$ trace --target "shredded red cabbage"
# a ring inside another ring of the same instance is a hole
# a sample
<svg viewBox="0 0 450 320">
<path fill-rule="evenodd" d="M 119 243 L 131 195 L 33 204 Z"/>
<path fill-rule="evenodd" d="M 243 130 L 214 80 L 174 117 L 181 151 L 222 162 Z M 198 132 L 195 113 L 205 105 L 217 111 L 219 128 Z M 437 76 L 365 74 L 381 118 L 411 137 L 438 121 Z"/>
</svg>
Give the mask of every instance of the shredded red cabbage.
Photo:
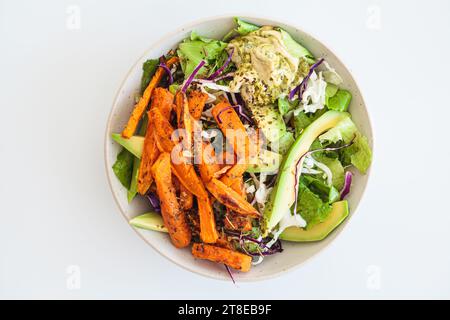
<svg viewBox="0 0 450 320">
<path fill-rule="evenodd" d="M 229 106 L 223 109 L 218 113 L 217 118 L 217 119 L 220 125 L 222 123 L 221 116 L 222 113 L 230 109 L 236 109 L 239 116 L 247 121 L 249 124 L 253 124 L 253 122 L 251 118 L 247 115 L 245 113 L 243 110 L 243 109 L 242 105 L 236 105 L 232 106 Z"/>
<path fill-rule="evenodd" d="M 298 194 L 299 183 L 298 178 L 298 169 L 299 165 L 303 158 L 307 156 L 308 155 L 318 152 L 325 151 L 337 151 L 344 148 L 351 146 L 354 142 L 355 137 L 353 137 L 353 139 L 347 144 L 341 146 L 335 147 L 331 147 L 321 148 L 309 151 L 303 154 L 299 159 L 296 164 L 295 171 L 295 183 L 294 190 L 295 196 L 294 205 L 294 209 L 293 213 L 296 214 L 297 210 Z"/>
<path fill-rule="evenodd" d="M 172 73 L 171 71 L 165 63 L 164 61 L 160 61 L 160 64 L 158 64 L 158 68 L 159 67 L 163 68 L 166 72 L 169 78 L 169 85 L 173 83 L 174 79 L 173 78 Z"/>
<path fill-rule="evenodd" d="M 298 86 L 293 89 L 289 94 L 289 100 L 293 100 L 294 96 L 298 93 L 299 100 L 301 100 L 304 92 L 306 90 L 308 81 L 312 74 L 315 68 L 316 69 L 324 60 L 324 58 L 323 58 L 319 60 L 319 61 L 312 65 L 307 75 Z"/>
<path fill-rule="evenodd" d="M 225 267 L 230 277 L 233 282 L 233 284 L 236 284 L 235 280 L 232 273 L 230 269 L 227 265 L 224 264 Z"/>
<path fill-rule="evenodd" d="M 234 72 L 229 72 L 231 73 L 228 73 L 224 75 L 219 76 L 214 79 L 214 83 L 215 82 L 225 79 L 234 77 Z"/>
<path fill-rule="evenodd" d="M 208 80 L 213 80 L 221 74 L 231 61 L 233 53 L 234 53 L 234 48 L 232 48 L 229 54 L 227 59 L 223 65 L 211 75 L 206 79 Z"/>
<path fill-rule="evenodd" d="M 203 59 L 196 67 L 186 81 L 183 86 L 181 90 L 184 93 L 186 93 L 186 91 L 189 86 L 194 79 L 196 75 L 205 64 L 206 63 Z"/>
<path fill-rule="evenodd" d="M 161 211 L 160 201 L 156 194 L 150 191 L 144 196 L 149 200 L 149 201 L 151 205 L 155 212 L 156 212 L 160 213 Z"/>
<path fill-rule="evenodd" d="M 343 188 L 340 194 L 340 199 L 342 200 L 349 194 L 351 186 L 352 180 L 352 176 L 353 176 L 352 172 L 348 171 L 345 174 L 345 179 Z"/>
</svg>

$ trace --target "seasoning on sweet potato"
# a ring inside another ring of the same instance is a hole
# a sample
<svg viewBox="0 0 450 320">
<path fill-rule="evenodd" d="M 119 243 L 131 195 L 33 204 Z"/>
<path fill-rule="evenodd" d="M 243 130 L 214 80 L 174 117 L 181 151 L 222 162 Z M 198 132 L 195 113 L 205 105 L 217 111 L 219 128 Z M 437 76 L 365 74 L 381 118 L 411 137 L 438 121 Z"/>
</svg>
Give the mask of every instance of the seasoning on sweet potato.
<svg viewBox="0 0 450 320">
<path fill-rule="evenodd" d="M 173 183 L 178 196 L 180 205 L 183 210 L 188 210 L 192 208 L 193 204 L 194 197 L 192 193 L 184 187 L 184 185 L 180 183 L 176 175 L 172 174 L 172 181 Z"/>
<path fill-rule="evenodd" d="M 160 83 L 165 72 L 163 68 L 159 67 L 156 72 L 143 94 L 134 108 L 126 126 L 122 132 L 122 136 L 125 138 L 129 138 L 134 135 L 135 132 L 140 120 L 146 109 L 151 97 L 154 90 Z M 170 68 L 171 66 L 179 61 L 179 57 L 171 57 L 165 64 Z"/>
<path fill-rule="evenodd" d="M 250 256 L 228 249 L 216 246 L 206 244 L 198 243 L 194 243 L 192 249 L 192 253 L 196 258 L 208 260 L 213 262 L 220 263 L 224 264 L 232 268 L 240 271 L 245 272 L 249 271 L 251 267 L 252 258 Z"/>
<path fill-rule="evenodd" d="M 157 148 L 155 136 L 154 134 L 153 117 L 149 112 L 148 114 L 148 126 L 146 132 L 142 154 L 139 166 L 138 174 L 137 187 L 137 191 L 142 195 L 146 194 L 152 183 L 153 179 L 151 172 L 152 165 L 158 157 L 159 153 L 159 149 Z"/>
<path fill-rule="evenodd" d="M 192 208 L 193 204 L 193 195 L 184 185 L 180 183 L 180 193 L 179 191 L 180 204 L 183 210 L 188 210 Z"/>
<path fill-rule="evenodd" d="M 260 213 L 238 193 L 231 188 L 227 186 L 221 181 L 216 179 L 211 179 L 206 185 L 208 190 L 217 200 L 228 208 L 243 215 L 247 215 L 252 217 L 256 217 L 260 216 Z"/>
<path fill-rule="evenodd" d="M 219 127 L 227 140 L 232 146 L 237 156 L 239 161 L 243 163 L 248 163 L 247 160 L 249 156 L 249 150 L 250 142 L 245 128 L 237 113 L 231 106 L 228 101 L 222 101 L 213 107 L 211 112 L 215 119 Z"/>
<path fill-rule="evenodd" d="M 189 110 L 191 115 L 195 120 L 199 120 L 201 116 L 206 102 L 208 98 L 207 94 L 198 90 L 194 90 L 189 93 L 188 100 Z"/>
<path fill-rule="evenodd" d="M 172 182 L 172 175 L 170 167 L 170 153 L 161 153 L 152 168 L 152 174 L 156 183 L 158 197 L 159 197 L 161 205 L 161 212 L 164 222 L 164 224 L 168 229 L 171 240 L 175 247 L 180 248 L 188 246 L 191 240 L 191 233 L 184 213 L 180 208 L 177 200 L 175 187 Z"/>
<path fill-rule="evenodd" d="M 209 181 L 214 178 L 216 173 L 221 169 L 217 161 L 214 150 L 213 146 L 209 143 L 203 142 L 202 147 L 200 152 L 201 156 L 199 165 L 199 169 L 200 175 L 202 179 L 205 183 Z"/>
<path fill-rule="evenodd" d="M 158 148 L 161 152 L 168 152 L 170 153 L 176 144 L 172 139 L 172 135 L 174 130 L 170 123 L 164 116 L 158 108 L 154 108 L 149 111 L 149 116 L 153 117 L 153 123 L 151 124 L 154 128 L 155 136 L 156 143 Z"/>
<path fill-rule="evenodd" d="M 235 183 L 239 184 L 242 179 L 242 176 L 246 169 L 247 169 L 247 165 L 238 163 L 232 167 L 222 176 L 220 180 L 226 185 L 233 188 L 235 191 L 240 192 L 240 186 Z"/>
<path fill-rule="evenodd" d="M 216 229 L 216 225 L 212 206 L 210 201 L 208 197 L 204 198 L 197 198 L 198 210 L 199 217 L 200 221 L 200 236 L 201 240 L 205 243 L 215 243 L 218 238 L 218 233 Z"/>
<path fill-rule="evenodd" d="M 182 137 L 183 147 L 187 150 L 192 150 L 194 128 L 193 119 L 189 111 L 188 100 L 185 93 L 178 91 L 176 95 L 176 100 L 175 98 L 176 105 L 176 109 L 178 128 L 181 129 L 185 129 L 182 133 Z"/>
<path fill-rule="evenodd" d="M 170 116 L 173 106 L 174 95 L 167 90 L 167 89 L 159 87 L 154 90 L 150 108 L 158 108 L 166 120 L 170 121 Z"/>
<path fill-rule="evenodd" d="M 183 184 L 186 189 L 199 198 L 204 198 L 208 196 L 207 192 L 201 180 L 198 176 L 195 170 L 193 165 L 184 161 L 183 156 L 181 150 L 176 157 L 176 159 L 172 158 L 172 171 L 174 175 L 176 175 L 181 184 Z M 172 157 L 174 157 L 174 152 L 172 152 Z"/>
</svg>

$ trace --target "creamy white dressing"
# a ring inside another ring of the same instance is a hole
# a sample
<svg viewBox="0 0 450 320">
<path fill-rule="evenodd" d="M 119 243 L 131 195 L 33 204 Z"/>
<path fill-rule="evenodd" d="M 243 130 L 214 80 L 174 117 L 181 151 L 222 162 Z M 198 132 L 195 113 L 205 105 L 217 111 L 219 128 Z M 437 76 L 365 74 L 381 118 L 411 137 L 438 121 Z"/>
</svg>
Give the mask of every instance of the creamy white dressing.
<svg viewBox="0 0 450 320">
<path fill-rule="evenodd" d="M 273 236 L 272 241 L 268 242 L 267 246 L 270 247 L 277 241 L 279 237 L 286 228 L 293 226 L 297 227 L 302 228 L 306 227 L 307 224 L 305 220 L 304 220 L 299 213 L 292 214 L 290 208 L 286 213 L 280 221 L 278 225 L 278 229 L 272 234 Z"/>
</svg>

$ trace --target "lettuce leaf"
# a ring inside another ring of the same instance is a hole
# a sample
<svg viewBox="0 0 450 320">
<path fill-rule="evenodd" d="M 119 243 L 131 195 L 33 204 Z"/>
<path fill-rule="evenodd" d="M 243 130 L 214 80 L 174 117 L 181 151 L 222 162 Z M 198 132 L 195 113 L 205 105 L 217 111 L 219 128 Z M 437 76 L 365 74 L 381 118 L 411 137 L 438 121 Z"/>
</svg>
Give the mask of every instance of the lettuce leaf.
<svg viewBox="0 0 450 320">
<path fill-rule="evenodd" d="M 215 61 L 223 52 L 227 45 L 226 43 L 221 41 L 207 38 L 200 36 L 195 32 L 192 32 L 190 38 L 184 40 L 179 46 L 177 53 L 181 61 L 181 65 L 186 78 L 189 76 L 202 59 L 206 62 L 205 66 L 199 71 L 199 74 L 205 74 L 209 66 L 214 65 Z"/>
<path fill-rule="evenodd" d="M 258 30 L 260 27 L 250 23 L 244 21 L 237 17 L 234 18 L 234 19 L 237 26 L 231 30 L 223 37 L 223 41 L 227 42 L 236 36 L 243 36 L 248 34 L 251 32 Z"/>
<path fill-rule="evenodd" d="M 129 189 L 131 181 L 133 168 L 134 156 L 132 153 L 125 149 L 121 149 L 123 150 L 117 155 L 116 161 L 112 167 L 114 173 L 121 183 L 125 188 Z"/>
<path fill-rule="evenodd" d="M 250 23 L 244 21 L 237 17 L 235 17 L 235 21 L 237 25 L 236 32 L 243 36 L 244 35 L 246 35 L 251 32 L 258 30 L 260 27 Z"/>
<path fill-rule="evenodd" d="M 307 185 L 309 189 L 317 195 L 325 202 L 330 204 L 339 200 L 340 196 L 338 189 L 333 186 L 328 186 L 326 182 L 322 179 L 314 176 L 308 175 L 304 175 L 304 181 Z"/>
<path fill-rule="evenodd" d="M 159 60 L 157 59 L 150 59 L 146 61 L 145 61 L 142 67 L 143 71 L 143 73 L 141 79 L 141 89 L 140 93 L 143 94 L 144 91 L 150 82 L 157 69 L 157 65 L 159 64 Z"/>
<path fill-rule="evenodd" d="M 284 30 L 280 28 L 276 28 L 279 32 L 280 30 L 282 40 L 287 50 L 293 57 L 300 58 L 305 58 L 306 60 L 309 64 L 313 64 L 315 62 L 315 58 L 314 57 L 309 50 L 304 47 L 294 40 L 290 34 Z"/>
<path fill-rule="evenodd" d="M 339 141 L 343 141 L 345 143 L 349 143 L 354 138 L 358 131 L 356 126 L 350 117 L 349 117 L 339 122 L 336 126 L 325 133 L 319 136 L 319 140 L 325 145 L 336 143 Z"/>
<path fill-rule="evenodd" d="M 327 166 L 331 170 L 332 174 L 332 183 L 335 188 L 339 190 L 343 188 L 345 176 L 345 172 L 344 168 L 342 164 L 338 158 L 338 153 L 336 152 L 330 153 L 332 152 L 325 152 L 323 153 L 317 153 L 312 156 L 318 161 L 321 162 Z M 335 155 L 335 157 L 330 157 L 331 153 Z"/>
<path fill-rule="evenodd" d="M 361 173 L 365 173 L 371 164 L 372 158 L 372 153 L 367 138 L 360 133 L 352 120 L 348 117 L 340 122 L 336 126 L 320 136 L 319 137 L 320 142 L 324 145 L 336 144 L 337 143 L 342 142 L 346 144 L 351 142 L 353 139 L 353 145 L 343 149 L 338 153 L 343 166 L 354 165 Z"/>
<path fill-rule="evenodd" d="M 362 135 L 358 132 L 355 139 L 353 144 L 347 148 L 343 149 L 340 153 L 342 162 L 345 166 L 351 164 L 355 166 L 362 174 L 366 173 L 371 163 L 372 159 L 372 152 L 369 145 L 368 140 L 365 136 Z"/>
<path fill-rule="evenodd" d="M 326 99 L 326 104 L 329 109 L 338 111 L 343 112 L 347 111 L 352 98 L 352 96 L 350 92 L 346 90 L 340 89 L 334 94 L 334 95 Z M 327 87 L 328 89 L 328 84 Z"/>
<path fill-rule="evenodd" d="M 302 179 L 299 184 L 299 189 L 297 211 L 307 223 L 306 229 L 310 228 L 318 223 L 323 222 L 328 216 L 332 209 L 331 205 L 329 203 L 325 202 L 306 185 L 304 179 Z"/>
</svg>

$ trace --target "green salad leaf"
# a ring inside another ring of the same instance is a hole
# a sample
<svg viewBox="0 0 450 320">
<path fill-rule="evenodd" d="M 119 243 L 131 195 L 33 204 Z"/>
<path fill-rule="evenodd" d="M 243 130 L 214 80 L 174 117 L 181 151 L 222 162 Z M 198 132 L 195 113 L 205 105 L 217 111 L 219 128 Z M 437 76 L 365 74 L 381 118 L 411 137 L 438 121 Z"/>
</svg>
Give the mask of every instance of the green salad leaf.
<svg viewBox="0 0 450 320">
<path fill-rule="evenodd" d="M 368 140 L 365 136 L 362 135 L 358 132 L 355 139 L 353 144 L 347 148 L 343 149 L 341 152 L 341 159 L 342 163 L 346 166 L 351 164 L 355 166 L 362 174 L 366 173 L 372 161 L 372 152 L 369 145 Z"/>
<path fill-rule="evenodd" d="M 349 143 L 355 136 L 358 131 L 356 126 L 350 117 L 349 117 L 339 122 L 334 128 L 329 130 L 325 133 L 319 136 L 319 140 L 325 145 L 333 143 L 337 143 L 338 141 L 342 141 L 345 143 Z"/>
<path fill-rule="evenodd" d="M 328 99 L 332 97 L 336 94 L 339 89 L 338 86 L 335 85 L 331 83 L 327 83 L 325 92 L 326 100 L 327 102 L 328 100 Z"/>
<path fill-rule="evenodd" d="M 141 79 L 141 89 L 140 93 L 142 94 L 143 93 L 150 82 L 157 69 L 158 63 L 159 65 L 159 60 L 157 59 L 149 59 L 144 62 L 142 67 L 143 71 L 143 73 Z"/>
<path fill-rule="evenodd" d="M 241 35 L 246 35 L 251 32 L 258 30 L 260 27 L 250 23 L 246 22 L 241 19 L 237 17 L 235 17 L 235 21 L 237 25 L 236 31 Z"/>
<path fill-rule="evenodd" d="M 297 211 L 307 223 L 306 229 L 310 228 L 318 223 L 323 222 L 327 218 L 330 213 L 332 209 L 331 205 L 327 202 L 325 202 L 307 186 L 304 179 L 302 179 L 299 184 L 298 202 L 297 207 Z"/>
<path fill-rule="evenodd" d="M 330 97 L 326 99 L 326 104 L 329 109 L 343 112 L 347 111 L 352 98 L 352 96 L 350 92 L 346 90 L 340 89 L 335 93 L 335 94 Z M 327 85 L 327 89 L 328 87 L 330 85 Z"/>
<path fill-rule="evenodd" d="M 129 189 L 132 177 L 133 165 L 134 159 L 134 155 L 126 149 L 122 149 L 122 150 L 117 156 L 116 161 L 112 167 L 114 173 L 121 183 L 125 188 Z"/>
<path fill-rule="evenodd" d="M 328 186 L 324 179 L 319 178 L 315 176 L 309 175 L 304 175 L 304 181 L 307 185 L 309 189 L 317 195 L 325 202 L 330 204 L 339 200 L 340 198 L 340 194 L 337 188 L 333 186 Z"/>
<path fill-rule="evenodd" d="M 336 152 L 331 153 L 331 152 L 319 152 L 313 155 L 313 158 L 327 166 L 330 170 L 332 174 L 332 183 L 335 188 L 339 190 L 343 187 L 344 183 L 345 173 L 344 167 L 338 158 L 338 153 Z M 329 155 L 334 153 L 336 157 L 332 157 Z"/>
<path fill-rule="evenodd" d="M 337 124 L 336 126 L 320 136 L 319 137 L 320 142 L 324 145 L 336 144 L 337 143 L 342 142 L 346 144 L 351 142 L 353 139 L 353 144 L 350 146 L 339 151 L 339 157 L 343 166 L 354 165 L 360 172 L 365 173 L 370 165 L 372 160 L 372 153 L 367 138 L 360 133 L 352 120 L 348 117 Z"/>
<path fill-rule="evenodd" d="M 186 78 L 191 74 L 197 65 L 203 60 L 207 63 L 205 65 L 199 72 L 199 74 L 205 74 L 207 67 L 213 65 L 217 59 L 222 53 L 226 47 L 227 43 L 217 40 L 207 38 L 200 36 L 195 32 L 192 32 L 190 38 L 184 40 L 179 46 L 177 53 L 180 59 L 182 68 Z"/>
<path fill-rule="evenodd" d="M 315 61 L 315 59 L 311 52 L 294 40 L 290 34 L 284 30 L 280 28 L 275 28 L 280 31 L 282 40 L 284 43 L 288 52 L 293 56 L 297 58 L 305 58 L 309 64 L 313 64 Z"/>
<path fill-rule="evenodd" d="M 223 41 L 228 41 L 238 35 L 243 36 L 247 35 L 251 32 L 258 30 L 260 27 L 250 23 L 246 22 L 241 19 L 235 16 L 234 20 L 236 24 L 236 27 L 231 30 L 224 36 Z"/>
<path fill-rule="evenodd" d="M 292 110 L 298 106 L 299 102 L 298 100 L 293 101 L 289 101 L 289 98 L 287 97 L 281 97 L 283 98 L 278 98 L 278 101 L 277 101 L 279 113 L 283 116 L 287 114 L 288 112 Z"/>
</svg>

